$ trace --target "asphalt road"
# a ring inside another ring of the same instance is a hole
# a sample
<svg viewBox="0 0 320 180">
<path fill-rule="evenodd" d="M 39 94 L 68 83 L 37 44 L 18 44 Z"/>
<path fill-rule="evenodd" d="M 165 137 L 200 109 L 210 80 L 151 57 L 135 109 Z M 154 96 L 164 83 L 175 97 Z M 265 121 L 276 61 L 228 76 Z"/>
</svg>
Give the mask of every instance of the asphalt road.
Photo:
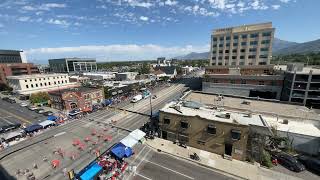
<svg viewBox="0 0 320 180">
<path fill-rule="evenodd" d="M 126 113 L 118 111 L 114 111 L 109 109 L 93 113 L 81 120 L 76 120 L 62 126 L 46 131 L 39 135 L 12 146 L 0 152 L 0 162 L 3 168 L 10 174 L 20 179 L 24 179 L 26 176 L 16 176 L 17 169 L 31 169 L 36 176 L 39 179 L 66 179 L 62 173 L 62 169 L 66 168 L 68 170 L 73 169 L 77 172 L 84 167 L 95 158 L 90 149 L 98 148 L 102 151 L 110 147 L 128 134 L 126 131 L 118 131 L 104 124 L 118 117 L 120 120 L 116 125 L 133 130 L 138 128 L 148 120 L 147 116 L 143 116 L 133 113 Z M 152 104 L 154 105 L 154 111 L 162 107 L 165 103 L 181 96 L 181 92 L 186 88 L 180 85 L 174 85 L 159 92 L 157 99 L 152 100 Z M 145 99 L 137 103 L 128 105 L 124 108 L 129 108 L 132 110 L 140 111 L 146 113 L 150 112 L 149 105 L 149 99 Z M 85 150 L 81 151 L 72 145 L 73 139 L 78 139 L 82 140 L 88 136 L 92 138 L 92 141 L 99 142 L 94 146 L 92 142 L 86 143 Z M 90 135 L 93 130 L 105 135 L 111 135 L 114 139 L 110 142 L 105 142 L 95 136 L 94 137 Z M 59 159 L 61 162 L 61 166 L 57 169 L 53 170 L 50 166 L 50 162 L 44 162 L 43 159 L 45 157 L 50 161 L 54 159 Z M 52 153 L 59 148 L 62 148 L 65 155 L 64 158 Z M 32 169 L 34 163 L 38 165 L 39 169 Z M 72 160 L 70 155 L 75 155 L 76 159 Z M 93 123 L 89 119 L 94 119 Z M 105 131 L 106 127 L 109 129 Z"/>
<path fill-rule="evenodd" d="M 15 103 L 12 104 L 1 99 L 0 100 L 0 126 L 18 123 L 22 124 L 25 123 L 28 125 L 39 122 L 40 121 L 46 120 L 46 117 L 42 115 L 35 112 L 31 111 L 26 107 L 21 107 L 19 104 Z"/>
</svg>

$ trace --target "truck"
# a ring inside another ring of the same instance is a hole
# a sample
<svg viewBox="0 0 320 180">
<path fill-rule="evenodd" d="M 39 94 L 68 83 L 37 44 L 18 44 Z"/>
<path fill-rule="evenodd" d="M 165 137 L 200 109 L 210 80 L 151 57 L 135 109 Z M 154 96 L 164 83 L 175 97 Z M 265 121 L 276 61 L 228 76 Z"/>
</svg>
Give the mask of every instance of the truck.
<svg viewBox="0 0 320 180">
<path fill-rule="evenodd" d="M 134 96 L 131 101 L 133 103 L 135 103 L 143 99 L 143 97 L 140 93 L 139 95 Z"/>
</svg>

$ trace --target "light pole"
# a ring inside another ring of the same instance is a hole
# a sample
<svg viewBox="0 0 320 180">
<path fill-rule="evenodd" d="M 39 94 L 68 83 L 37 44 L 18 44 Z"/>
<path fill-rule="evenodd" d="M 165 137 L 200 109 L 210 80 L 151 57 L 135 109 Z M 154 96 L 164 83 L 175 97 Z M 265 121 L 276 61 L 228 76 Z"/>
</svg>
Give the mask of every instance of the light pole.
<svg viewBox="0 0 320 180">
<path fill-rule="evenodd" d="M 150 115 L 151 119 L 153 114 L 152 113 L 153 110 L 152 109 L 152 103 L 151 99 L 152 101 L 151 93 L 149 97 L 150 101 Z"/>
</svg>

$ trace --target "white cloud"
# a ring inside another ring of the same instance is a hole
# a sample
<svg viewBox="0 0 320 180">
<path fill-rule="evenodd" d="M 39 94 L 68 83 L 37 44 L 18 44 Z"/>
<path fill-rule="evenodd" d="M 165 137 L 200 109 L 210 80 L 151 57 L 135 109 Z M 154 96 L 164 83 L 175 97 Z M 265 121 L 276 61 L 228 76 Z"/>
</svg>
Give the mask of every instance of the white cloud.
<svg viewBox="0 0 320 180">
<path fill-rule="evenodd" d="M 178 4 L 178 2 L 174 0 L 166 0 L 164 3 L 164 4 L 169 6 L 173 6 Z"/>
<path fill-rule="evenodd" d="M 50 3 L 45 3 L 47 4 L 35 5 L 27 5 L 22 7 L 23 10 L 30 11 L 37 11 L 41 10 L 45 11 L 49 11 L 54 8 L 65 8 L 67 7 L 66 4 Z"/>
<path fill-rule="evenodd" d="M 144 16 L 140 16 L 140 20 L 144 21 L 148 21 L 150 19 L 148 17 Z"/>
<path fill-rule="evenodd" d="M 138 7 L 149 8 L 155 5 L 149 2 L 145 2 L 138 0 L 123 0 L 123 1 L 128 3 L 130 6 L 134 7 Z M 119 4 L 121 4 L 120 2 Z"/>
<path fill-rule="evenodd" d="M 29 21 L 30 19 L 30 17 L 23 16 L 25 17 L 20 17 L 19 16 L 18 21 L 25 22 Z"/>
<path fill-rule="evenodd" d="M 52 18 L 46 21 L 48 24 L 60 25 L 63 26 L 68 26 L 71 24 L 65 20 L 53 19 Z"/>
<path fill-rule="evenodd" d="M 86 46 L 70 47 L 46 48 L 30 49 L 25 51 L 27 55 L 28 59 L 37 59 L 46 60 L 50 58 L 69 57 L 93 57 L 99 60 L 135 60 L 154 59 L 160 56 L 173 57 L 186 54 L 192 52 L 204 52 L 209 50 L 209 45 L 197 46 L 188 45 L 181 47 L 179 46 L 167 47 L 151 44 L 142 45 L 130 44 L 120 45 L 122 44 L 115 44 L 113 45 L 98 46 L 90 45 Z"/>
<path fill-rule="evenodd" d="M 291 1 L 292 0 L 280 0 L 280 2 L 285 3 L 287 3 Z"/>
<path fill-rule="evenodd" d="M 280 8 L 280 5 L 272 5 L 272 8 L 276 10 Z"/>
<path fill-rule="evenodd" d="M 4 26 L 4 25 L 0 23 L 0 28 L 3 28 Z"/>
</svg>

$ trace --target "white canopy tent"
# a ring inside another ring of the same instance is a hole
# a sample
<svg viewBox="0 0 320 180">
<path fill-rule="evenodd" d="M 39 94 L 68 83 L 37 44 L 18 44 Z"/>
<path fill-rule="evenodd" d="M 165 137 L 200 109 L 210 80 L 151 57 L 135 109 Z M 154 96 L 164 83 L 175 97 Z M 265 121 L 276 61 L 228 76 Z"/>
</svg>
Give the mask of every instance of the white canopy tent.
<svg viewBox="0 0 320 180">
<path fill-rule="evenodd" d="M 55 122 L 54 121 L 46 120 L 38 124 L 44 128 L 46 128 L 46 127 L 55 125 Z"/>
</svg>

